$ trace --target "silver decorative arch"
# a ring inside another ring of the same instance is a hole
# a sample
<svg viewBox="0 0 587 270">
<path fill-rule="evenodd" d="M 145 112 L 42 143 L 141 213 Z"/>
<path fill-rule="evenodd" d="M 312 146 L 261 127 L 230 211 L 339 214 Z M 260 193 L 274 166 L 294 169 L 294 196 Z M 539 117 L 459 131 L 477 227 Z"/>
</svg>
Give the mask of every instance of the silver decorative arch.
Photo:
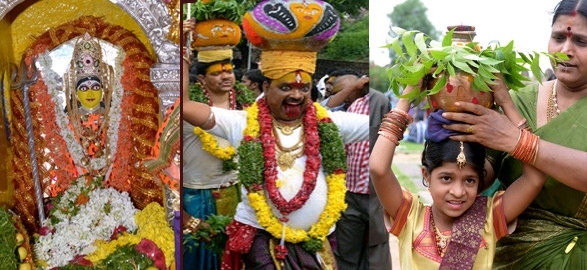
<svg viewBox="0 0 587 270">
<path fill-rule="evenodd" d="M 151 68 L 151 80 L 154 85 L 159 91 L 161 110 L 163 114 L 169 106 L 172 105 L 179 96 L 180 82 L 180 54 L 179 45 L 174 43 L 167 39 L 167 35 L 172 21 L 169 10 L 162 0 L 109 0 L 119 6 L 133 18 L 140 26 L 149 40 L 157 56 L 158 60 Z M 0 0 L 0 20 L 16 6 L 25 0 Z"/>
</svg>

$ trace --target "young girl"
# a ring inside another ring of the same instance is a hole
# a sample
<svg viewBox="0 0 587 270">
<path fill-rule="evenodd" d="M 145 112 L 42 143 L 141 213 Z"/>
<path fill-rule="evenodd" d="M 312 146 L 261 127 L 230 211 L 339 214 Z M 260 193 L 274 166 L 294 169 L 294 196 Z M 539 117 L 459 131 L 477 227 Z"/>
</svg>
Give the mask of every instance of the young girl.
<svg viewBox="0 0 587 270">
<path fill-rule="evenodd" d="M 496 193 L 494 197 L 478 196 L 484 187 L 484 180 L 488 173 L 485 169 L 485 148 L 477 143 L 465 143 L 449 139 L 452 134 L 441 126 L 449 122 L 438 112 L 434 113 L 429 120 L 428 136 L 422 156 L 422 170 L 423 180 L 432 196 L 433 202 L 430 207 L 420 202 L 418 195 L 413 195 L 401 187 L 395 175 L 391 169 L 391 165 L 396 147 L 402 139 L 406 126 L 411 122 L 411 118 L 406 112 L 410 107 L 409 101 L 401 98 L 396 107 L 384 117 L 379 130 L 379 136 L 370 155 L 370 166 L 371 178 L 379 198 L 386 211 L 386 220 L 391 221 L 388 231 L 398 237 L 402 269 L 491 269 L 497 239 L 509 234 L 507 224 L 514 220 L 531 202 L 540 190 L 546 178 L 544 174 L 530 165 L 524 164 L 524 174 L 506 190 Z M 522 118 L 519 125 L 520 135 L 516 149 L 510 154 L 530 164 L 535 161 L 538 145 L 538 137 L 529 132 Z M 509 119 L 518 121 L 521 117 L 514 112 L 507 112 Z M 477 132 L 472 125 L 466 130 L 470 133 Z M 409 93 L 414 87 L 408 86 L 405 93 Z"/>
</svg>

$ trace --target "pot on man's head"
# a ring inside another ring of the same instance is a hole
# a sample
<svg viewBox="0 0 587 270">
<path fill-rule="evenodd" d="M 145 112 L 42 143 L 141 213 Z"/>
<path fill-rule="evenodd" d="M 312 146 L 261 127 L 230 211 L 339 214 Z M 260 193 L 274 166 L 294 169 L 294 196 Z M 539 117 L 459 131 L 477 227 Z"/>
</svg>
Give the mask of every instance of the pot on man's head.
<svg viewBox="0 0 587 270">
<path fill-rule="evenodd" d="M 313 74 L 315 70 L 317 52 L 333 40 L 340 27 L 340 17 L 338 13 L 329 3 L 319 0 L 293 0 L 287 1 L 263 0 L 244 15 L 242 25 L 246 37 L 253 45 L 261 50 L 261 68 L 263 75 L 271 79 L 277 79 L 282 77 L 286 74 L 300 70 Z"/>
</svg>

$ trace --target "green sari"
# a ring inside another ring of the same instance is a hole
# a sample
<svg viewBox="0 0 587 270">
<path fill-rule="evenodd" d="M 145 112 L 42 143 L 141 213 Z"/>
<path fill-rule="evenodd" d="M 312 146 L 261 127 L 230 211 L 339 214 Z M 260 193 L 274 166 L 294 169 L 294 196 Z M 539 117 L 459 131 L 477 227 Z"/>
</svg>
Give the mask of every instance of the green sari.
<svg viewBox="0 0 587 270">
<path fill-rule="evenodd" d="M 542 190 L 527 210 L 518 217 L 518 222 L 515 232 L 498 241 L 494 263 L 494 269 L 587 269 L 587 194 L 567 186 L 549 176 Z M 544 140 L 557 144 L 587 152 L 587 98 L 582 99 L 540 128 L 536 129 L 536 109 L 538 89 L 538 84 L 533 84 L 517 92 L 512 92 L 512 97 L 519 111 L 527 120 L 534 133 Z M 522 163 L 506 154 L 501 154 L 503 159 L 497 169 L 498 179 L 507 187 L 522 174 Z"/>
</svg>

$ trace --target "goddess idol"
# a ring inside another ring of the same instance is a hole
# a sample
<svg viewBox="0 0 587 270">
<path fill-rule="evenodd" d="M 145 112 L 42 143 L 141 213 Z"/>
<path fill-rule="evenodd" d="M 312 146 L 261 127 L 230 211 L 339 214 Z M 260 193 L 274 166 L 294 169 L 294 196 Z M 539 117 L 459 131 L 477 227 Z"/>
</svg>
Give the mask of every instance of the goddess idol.
<svg viewBox="0 0 587 270">
<path fill-rule="evenodd" d="M 117 150 L 111 147 L 116 145 L 116 137 L 111 135 L 118 129 L 119 119 L 112 119 L 110 112 L 112 104 L 113 68 L 109 65 L 102 61 L 102 50 L 99 42 L 86 33 L 76 43 L 68 72 L 64 75 L 64 81 L 66 101 L 66 112 L 70 120 L 70 128 L 76 139 L 71 141 L 69 146 L 73 161 L 77 167 L 80 174 L 86 173 L 96 177 L 103 177 L 108 180 L 112 162 L 112 153 Z"/>
</svg>

